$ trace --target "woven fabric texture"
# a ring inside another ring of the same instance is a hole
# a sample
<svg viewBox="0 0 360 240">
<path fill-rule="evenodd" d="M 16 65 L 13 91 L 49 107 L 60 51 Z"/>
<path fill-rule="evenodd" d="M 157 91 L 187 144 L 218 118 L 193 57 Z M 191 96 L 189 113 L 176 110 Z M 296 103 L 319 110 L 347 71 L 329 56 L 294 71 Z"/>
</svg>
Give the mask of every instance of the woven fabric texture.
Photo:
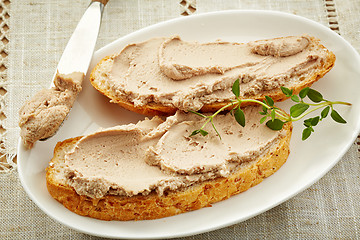
<svg viewBox="0 0 360 240">
<path fill-rule="evenodd" d="M 0 60 L 0 65 L 6 66 L 7 71 L 0 71 L 1 87 L 7 91 L 0 96 L 0 110 L 7 117 L 0 122 L 6 131 L 0 135 L 8 167 L 12 170 L 0 174 L 0 239 L 102 239 L 77 232 L 60 224 L 46 215 L 32 202 L 23 189 L 17 175 L 15 160 L 19 129 L 17 125 L 19 109 L 23 102 L 37 91 L 48 86 L 62 52 L 70 36 L 89 2 L 82 0 L 28 0 L 16 1 L 12 0 L 9 6 L 0 1 L 0 5 L 10 17 L 4 17 L 3 25 L 9 25 L 10 33 L 0 31 L 1 34 L 8 34 L 9 43 L 0 42 L 0 49 L 5 49 L 7 57 Z M 360 206 L 358 202 L 360 195 L 359 175 L 360 171 L 359 144 L 355 142 L 337 165 L 313 186 L 278 206 L 260 215 L 235 225 L 207 233 L 180 239 L 360 239 Z M 265 9 L 283 11 L 307 17 L 329 27 L 340 34 L 359 51 L 360 47 L 360 2 L 356 0 L 318 0 L 310 1 L 288 0 L 170 0 L 111 0 L 106 7 L 97 44 L 97 49 L 120 37 L 152 24 L 178 17 L 205 12 L 230 9 Z"/>
<path fill-rule="evenodd" d="M 9 22 L 10 18 L 9 11 L 10 1 L 1 1 L 0 4 L 0 172 L 6 171 L 10 168 L 14 168 L 14 162 L 12 161 L 13 157 L 9 157 L 8 153 L 10 152 L 9 148 L 5 147 L 5 142 L 6 132 L 4 127 L 4 121 L 7 119 L 4 112 L 6 108 L 6 100 L 5 102 L 6 94 L 6 83 L 8 78 L 7 76 L 8 58 L 9 50 L 8 52 L 9 46 Z"/>
</svg>

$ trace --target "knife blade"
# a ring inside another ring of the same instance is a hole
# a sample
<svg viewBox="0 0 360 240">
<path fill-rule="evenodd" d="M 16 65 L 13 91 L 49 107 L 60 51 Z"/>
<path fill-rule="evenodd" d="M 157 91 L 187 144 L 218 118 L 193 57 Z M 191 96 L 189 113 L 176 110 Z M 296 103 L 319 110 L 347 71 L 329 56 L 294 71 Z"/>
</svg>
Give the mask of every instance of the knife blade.
<svg viewBox="0 0 360 240">
<path fill-rule="evenodd" d="M 65 74 L 69 74 L 75 72 L 81 72 L 86 75 L 92 58 L 98 35 L 101 23 L 102 16 L 104 7 L 107 2 L 105 1 L 92 1 L 83 15 L 69 40 L 60 59 L 56 70 L 54 76 L 53 80 L 57 73 Z M 52 81 L 51 87 L 54 87 L 54 82 Z"/>
</svg>

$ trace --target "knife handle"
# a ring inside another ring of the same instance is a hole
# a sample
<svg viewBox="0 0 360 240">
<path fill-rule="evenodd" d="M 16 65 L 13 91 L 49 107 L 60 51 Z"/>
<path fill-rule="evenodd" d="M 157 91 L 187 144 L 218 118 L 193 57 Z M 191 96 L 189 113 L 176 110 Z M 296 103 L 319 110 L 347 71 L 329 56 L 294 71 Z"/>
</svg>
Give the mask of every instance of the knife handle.
<svg viewBox="0 0 360 240">
<path fill-rule="evenodd" d="M 108 2 L 110 0 L 92 0 L 92 2 L 100 2 L 105 6 Z"/>
</svg>

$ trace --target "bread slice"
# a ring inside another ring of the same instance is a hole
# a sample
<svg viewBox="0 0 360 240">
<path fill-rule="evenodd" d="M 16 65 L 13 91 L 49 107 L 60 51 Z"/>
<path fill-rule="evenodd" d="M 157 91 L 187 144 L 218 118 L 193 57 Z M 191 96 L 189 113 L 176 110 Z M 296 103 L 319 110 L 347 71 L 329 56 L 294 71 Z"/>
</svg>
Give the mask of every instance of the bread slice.
<svg viewBox="0 0 360 240">
<path fill-rule="evenodd" d="M 284 126 L 284 133 L 276 143 L 272 146 L 259 158 L 247 163 L 243 163 L 238 170 L 227 177 L 221 177 L 199 183 L 178 191 L 168 191 L 165 195 L 161 196 L 152 191 L 149 195 L 136 195 L 132 197 L 109 195 L 96 199 L 77 194 L 73 188 L 66 184 L 64 173 L 64 154 L 74 146 L 81 137 L 74 138 L 66 140 L 57 144 L 54 150 L 54 155 L 46 171 L 46 180 L 48 190 L 52 197 L 58 201 L 71 211 L 77 214 L 94 218 L 105 220 L 141 220 L 162 218 L 211 206 L 212 204 L 226 199 L 233 195 L 243 192 L 260 183 L 265 178 L 276 172 L 286 161 L 290 152 L 289 146 L 292 130 L 292 124 L 287 122 Z"/>
<path fill-rule="evenodd" d="M 116 53 L 115 55 L 104 57 L 93 69 L 90 76 L 90 81 L 94 88 L 104 95 L 111 99 L 111 101 L 118 104 L 124 108 L 134 112 L 146 115 L 171 115 L 176 112 L 177 108 L 172 106 L 166 106 L 157 102 L 150 102 L 145 105 L 139 106 L 135 106 L 134 103 L 124 98 L 118 96 L 107 84 L 110 70 L 116 56 Z M 314 48 L 320 49 L 326 52 L 325 60 L 321 63 L 319 67 L 310 73 L 305 74 L 300 77 L 302 81 L 290 82 L 286 87 L 292 89 L 296 95 L 302 89 L 310 86 L 324 76 L 334 65 L 336 59 L 334 54 L 323 46 L 319 41 L 319 40 L 313 37 L 309 37 L 309 39 Z M 264 91 L 259 94 L 248 97 L 262 101 L 265 97 L 265 95 L 270 96 L 276 102 L 283 101 L 287 99 L 287 98 L 282 92 L 280 88 Z M 229 102 L 215 102 L 210 104 L 206 104 L 199 110 L 202 112 L 214 112 L 227 104 Z M 255 103 L 245 102 L 241 106 L 252 105 Z"/>
</svg>

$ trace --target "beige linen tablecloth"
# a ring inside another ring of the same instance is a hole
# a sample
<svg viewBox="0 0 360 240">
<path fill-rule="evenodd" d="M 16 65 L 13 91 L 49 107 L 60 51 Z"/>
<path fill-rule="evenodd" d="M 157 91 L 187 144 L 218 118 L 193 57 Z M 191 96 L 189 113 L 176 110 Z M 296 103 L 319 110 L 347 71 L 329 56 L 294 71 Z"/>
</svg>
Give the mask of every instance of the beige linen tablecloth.
<svg viewBox="0 0 360 240">
<path fill-rule="evenodd" d="M 62 52 L 71 34 L 89 2 L 85 0 L 2 0 L 0 4 L 1 19 L 0 52 L 0 99 L 1 143 L 0 148 L 2 156 L 0 179 L 0 239 L 98 239 L 70 229 L 54 221 L 41 211 L 28 197 L 21 186 L 16 169 L 16 150 L 19 131 L 17 125 L 18 111 L 23 102 L 37 91 L 48 86 Z M 260 215 L 238 224 L 211 232 L 185 238 L 183 239 L 360 239 L 360 183 L 359 145 L 356 141 L 337 165 L 317 183 L 288 201 Z M 329 27 L 341 35 L 359 51 L 360 47 L 360 0 L 314 0 L 310 1 L 292 0 L 233 0 L 111 0 L 105 9 L 97 49 L 120 37 L 149 25 L 173 18 L 212 11 L 231 9 L 255 9 L 278 10 L 306 17 Z"/>
</svg>

